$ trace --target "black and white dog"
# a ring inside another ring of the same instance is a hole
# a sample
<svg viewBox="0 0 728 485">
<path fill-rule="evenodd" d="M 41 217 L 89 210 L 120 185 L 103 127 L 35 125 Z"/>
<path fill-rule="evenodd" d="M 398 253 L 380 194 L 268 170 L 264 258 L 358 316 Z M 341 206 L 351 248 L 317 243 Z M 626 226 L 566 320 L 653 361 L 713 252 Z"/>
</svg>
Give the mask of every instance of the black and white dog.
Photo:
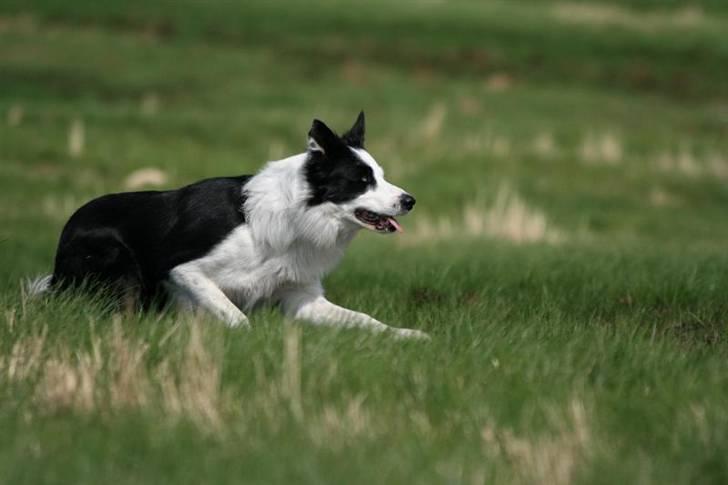
<svg viewBox="0 0 728 485">
<path fill-rule="evenodd" d="M 348 244 L 362 227 L 384 234 L 402 230 L 395 217 L 411 211 L 416 200 L 408 193 L 384 179 L 383 170 L 364 148 L 365 120 L 361 112 L 352 128 L 340 137 L 319 120 L 314 120 L 309 135 L 307 152 L 269 163 L 256 175 L 208 179 L 176 190 L 110 194 L 91 201 L 76 211 L 64 227 L 57 250 L 54 274 L 35 284 L 35 288 L 64 288 L 88 281 L 99 282 L 120 297 L 131 298 L 143 307 L 168 296 L 187 309 L 203 308 L 230 326 L 250 326 L 244 312 L 263 302 L 278 304 L 289 317 L 324 325 L 367 328 L 376 331 L 388 331 L 399 337 L 427 338 L 422 331 L 389 327 L 366 314 L 339 307 L 325 299 L 320 279 L 336 266 Z"/>
</svg>

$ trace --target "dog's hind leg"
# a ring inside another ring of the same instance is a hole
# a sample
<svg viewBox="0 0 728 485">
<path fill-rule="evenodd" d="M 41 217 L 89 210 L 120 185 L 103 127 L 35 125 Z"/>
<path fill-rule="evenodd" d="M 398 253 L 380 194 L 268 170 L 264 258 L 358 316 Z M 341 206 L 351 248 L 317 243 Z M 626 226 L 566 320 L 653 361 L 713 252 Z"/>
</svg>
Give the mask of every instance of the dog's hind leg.
<svg viewBox="0 0 728 485">
<path fill-rule="evenodd" d="M 101 229 L 79 234 L 67 241 L 63 241 L 59 248 L 51 285 L 60 289 L 78 287 L 82 285 L 89 285 L 109 295 L 122 310 L 131 311 L 135 309 L 142 303 L 141 298 L 144 288 L 144 281 L 141 270 L 133 252 L 114 230 Z"/>
</svg>

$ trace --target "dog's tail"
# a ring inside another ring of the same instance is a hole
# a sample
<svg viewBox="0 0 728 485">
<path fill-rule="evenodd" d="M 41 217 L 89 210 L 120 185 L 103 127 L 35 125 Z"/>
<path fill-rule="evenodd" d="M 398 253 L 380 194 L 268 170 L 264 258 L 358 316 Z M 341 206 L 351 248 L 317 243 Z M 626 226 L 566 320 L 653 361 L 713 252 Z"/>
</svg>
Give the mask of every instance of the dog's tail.
<svg viewBox="0 0 728 485">
<path fill-rule="evenodd" d="M 31 298 L 37 297 L 47 292 L 51 289 L 51 285 L 53 278 L 53 274 L 47 274 L 49 275 L 40 276 L 33 278 L 27 278 L 22 283 L 22 287 L 25 294 L 26 295 Z"/>
</svg>

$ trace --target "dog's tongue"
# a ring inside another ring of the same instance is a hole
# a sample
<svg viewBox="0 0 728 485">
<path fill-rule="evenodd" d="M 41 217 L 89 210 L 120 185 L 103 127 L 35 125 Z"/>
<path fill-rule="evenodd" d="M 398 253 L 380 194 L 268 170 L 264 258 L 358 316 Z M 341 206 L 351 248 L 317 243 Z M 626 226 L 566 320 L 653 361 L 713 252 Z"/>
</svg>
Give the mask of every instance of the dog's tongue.
<svg viewBox="0 0 728 485">
<path fill-rule="evenodd" d="M 389 216 L 388 218 L 387 216 L 387 221 L 395 230 L 395 232 L 403 232 L 403 228 L 402 228 L 394 217 Z"/>
</svg>

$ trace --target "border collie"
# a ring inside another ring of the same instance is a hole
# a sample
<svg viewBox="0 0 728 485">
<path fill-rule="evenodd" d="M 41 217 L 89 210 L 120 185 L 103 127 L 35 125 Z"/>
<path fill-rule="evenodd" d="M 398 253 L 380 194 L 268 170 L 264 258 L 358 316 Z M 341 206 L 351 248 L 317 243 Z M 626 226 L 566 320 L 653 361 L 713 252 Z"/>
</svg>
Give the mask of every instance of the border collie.
<svg viewBox="0 0 728 485">
<path fill-rule="evenodd" d="M 72 287 L 88 281 L 100 284 L 121 301 L 130 301 L 142 308 L 169 299 L 187 309 L 203 309 L 232 327 L 249 325 L 246 311 L 266 302 L 279 305 L 287 316 L 322 325 L 364 328 L 406 338 L 429 338 L 418 330 L 390 327 L 363 313 L 339 307 L 325 298 L 321 279 L 336 266 L 348 244 L 361 228 L 387 234 L 402 230 L 395 217 L 408 213 L 416 203 L 413 196 L 385 180 L 382 168 L 364 148 L 365 119 L 362 111 L 351 129 L 340 137 L 319 120 L 313 119 L 306 152 L 266 164 L 256 175 L 207 179 L 175 190 L 134 192 L 106 195 L 86 203 L 71 216 L 60 236 L 53 274 L 31 284 L 31 292 Z"/>
</svg>

